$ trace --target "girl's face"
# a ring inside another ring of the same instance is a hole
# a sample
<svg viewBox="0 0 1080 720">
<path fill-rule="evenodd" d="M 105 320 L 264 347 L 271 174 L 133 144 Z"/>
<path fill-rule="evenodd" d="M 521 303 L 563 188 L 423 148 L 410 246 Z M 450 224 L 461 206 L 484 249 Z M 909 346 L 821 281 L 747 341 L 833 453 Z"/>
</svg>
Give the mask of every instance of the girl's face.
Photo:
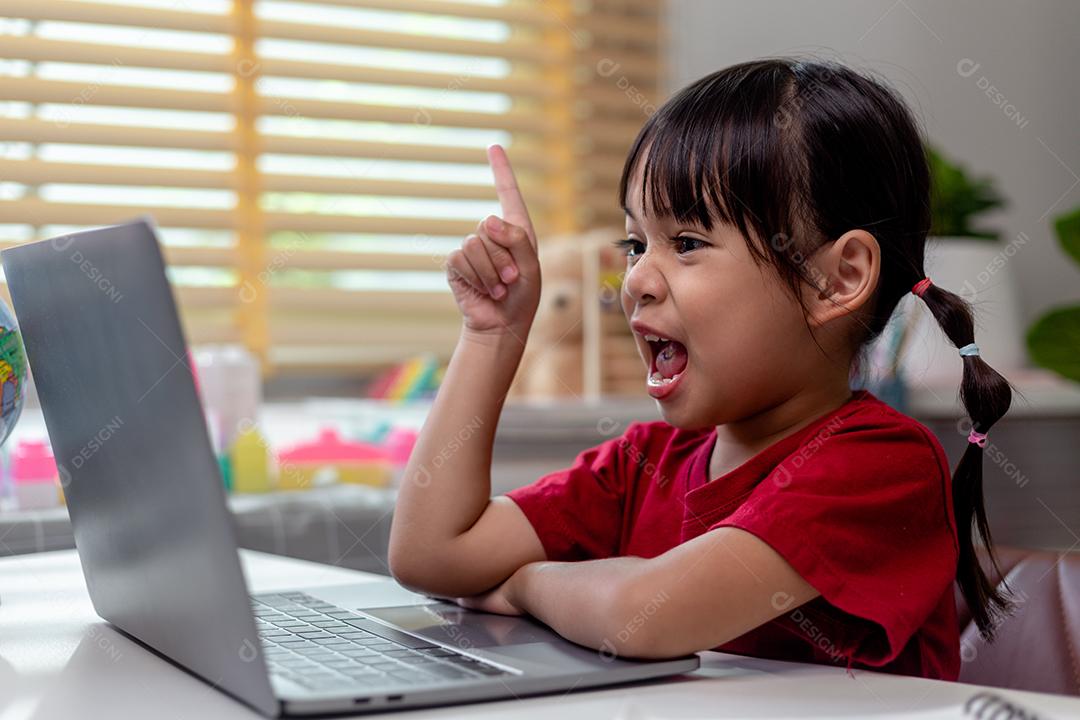
<svg viewBox="0 0 1080 720">
<path fill-rule="evenodd" d="M 646 369 L 644 380 L 649 394 L 656 399 L 666 422 L 681 428 L 701 428 L 747 418 L 776 405 L 799 391 L 817 354 L 802 311 L 774 271 L 755 263 L 744 237 L 732 226 L 716 224 L 710 232 L 668 217 L 657 217 L 642 205 L 640 162 L 626 195 L 627 267 L 620 298 Z"/>
</svg>

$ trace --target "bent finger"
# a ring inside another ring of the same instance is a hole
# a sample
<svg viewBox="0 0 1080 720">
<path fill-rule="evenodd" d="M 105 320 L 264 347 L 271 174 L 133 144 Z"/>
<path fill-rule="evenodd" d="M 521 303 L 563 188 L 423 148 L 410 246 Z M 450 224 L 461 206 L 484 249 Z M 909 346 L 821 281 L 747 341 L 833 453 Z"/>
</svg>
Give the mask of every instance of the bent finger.
<svg viewBox="0 0 1080 720">
<path fill-rule="evenodd" d="M 494 243 L 507 251 L 515 264 L 519 273 L 533 274 L 538 267 L 537 251 L 526 230 L 520 226 L 507 222 L 494 215 L 485 219 L 483 226 L 487 237 Z"/>
<path fill-rule="evenodd" d="M 467 236 L 462 247 L 465 257 L 476 273 L 484 288 L 493 298 L 498 299 L 505 295 L 506 289 L 500 279 L 498 271 L 488 253 L 484 240 L 480 235 L 474 234 Z"/>
<path fill-rule="evenodd" d="M 486 293 L 482 283 L 466 257 L 462 249 L 458 248 L 454 250 L 447 256 L 446 265 L 447 276 L 451 283 L 463 285 L 473 291 Z"/>
</svg>

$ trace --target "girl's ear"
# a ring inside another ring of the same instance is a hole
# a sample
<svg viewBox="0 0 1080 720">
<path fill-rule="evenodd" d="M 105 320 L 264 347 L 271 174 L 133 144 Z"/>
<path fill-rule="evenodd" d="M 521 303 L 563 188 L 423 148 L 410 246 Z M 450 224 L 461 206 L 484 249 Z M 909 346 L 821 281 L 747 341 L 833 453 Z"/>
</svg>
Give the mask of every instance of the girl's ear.
<svg viewBox="0 0 1080 720">
<path fill-rule="evenodd" d="M 851 230 L 833 242 L 819 249 L 813 259 L 815 274 L 819 279 L 820 292 L 813 292 L 807 307 L 809 311 L 808 321 L 813 328 L 819 327 L 836 318 L 853 313 L 862 307 L 872 298 L 878 282 L 880 270 L 880 248 L 875 237 L 865 230 Z"/>
</svg>

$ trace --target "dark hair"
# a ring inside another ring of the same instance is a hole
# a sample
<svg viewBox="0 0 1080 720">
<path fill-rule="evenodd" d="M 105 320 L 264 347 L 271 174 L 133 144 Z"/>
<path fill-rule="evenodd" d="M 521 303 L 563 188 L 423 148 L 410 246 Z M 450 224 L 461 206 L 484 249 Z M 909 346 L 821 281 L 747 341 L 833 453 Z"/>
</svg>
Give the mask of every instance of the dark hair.
<svg viewBox="0 0 1080 720">
<path fill-rule="evenodd" d="M 874 234 L 881 251 L 881 268 L 873 304 L 863 316 L 855 346 L 862 347 L 883 331 L 898 303 L 924 275 L 924 247 L 930 227 L 930 175 L 925 144 L 916 121 L 899 94 L 886 83 L 831 61 L 767 58 L 731 66 L 696 81 L 673 96 L 647 120 L 628 154 L 619 187 L 619 201 L 625 208 L 629 182 L 639 163 L 643 163 L 642 203 L 648 213 L 697 224 L 707 230 L 719 223 L 735 226 L 746 239 L 756 262 L 774 268 L 801 305 L 803 282 L 822 290 L 808 260 L 815 250 L 855 228 Z M 954 474 L 952 488 L 958 543 L 957 582 L 981 633 L 992 639 L 997 618 L 1008 611 L 1007 588 L 999 589 L 987 577 L 976 556 L 973 531 L 980 536 L 997 571 L 983 500 L 981 447 L 969 442 Z M 1012 393 L 1007 381 L 978 356 L 965 356 L 960 398 L 977 432 L 984 433 L 1009 409 Z M 946 335 L 958 348 L 974 341 L 970 306 L 962 297 L 933 285 L 921 296 Z"/>
</svg>

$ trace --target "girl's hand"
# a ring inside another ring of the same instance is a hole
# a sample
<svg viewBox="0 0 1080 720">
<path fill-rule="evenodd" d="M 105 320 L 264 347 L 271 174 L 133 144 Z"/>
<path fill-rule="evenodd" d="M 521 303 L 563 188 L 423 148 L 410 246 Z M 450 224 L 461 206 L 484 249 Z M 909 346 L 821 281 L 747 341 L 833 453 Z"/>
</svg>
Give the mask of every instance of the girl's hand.
<svg viewBox="0 0 1080 720">
<path fill-rule="evenodd" d="M 537 309 L 540 292 L 540 272 L 535 233 L 526 207 L 504 149 L 496 144 L 488 148 L 488 157 L 495 179 L 495 186 L 502 210 L 502 217 L 490 216 L 479 224 L 475 233 L 466 237 L 461 248 L 453 250 L 447 258 L 447 274 L 450 286 L 468 329 L 476 332 L 497 334 L 509 333 L 524 341 Z"/>
<path fill-rule="evenodd" d="M 462 607 L 485 612 L 504 615 L 518 616 L 526 614 L 515 602 L 511 590 L 511 585 L 515 575 L 513 575 L 505 581 L 491 590 L 477 595 L 461 598 L 455 598 L 454 602 Z"/>
</svg>

